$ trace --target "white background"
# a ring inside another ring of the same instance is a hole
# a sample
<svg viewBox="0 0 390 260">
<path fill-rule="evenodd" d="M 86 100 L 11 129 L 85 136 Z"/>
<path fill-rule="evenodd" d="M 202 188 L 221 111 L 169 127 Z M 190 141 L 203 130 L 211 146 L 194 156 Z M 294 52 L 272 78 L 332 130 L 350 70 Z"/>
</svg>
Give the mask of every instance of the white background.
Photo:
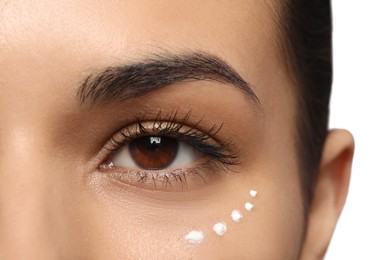
<svg viewBox="0 0 390 260">
<path fill-rule="evenodd" d="M 346 205 L 327 255 L 326 260 L 372 259 L 377 260 L 390 260 L 390 0 L 333 0 L 334 51 L 334 80 L 331 104 L 331 113 L 330 124 L 331 128 L 345 128 L 351 131 L 355 138 L 356 146 L 350 190 Z"/>
</svg>

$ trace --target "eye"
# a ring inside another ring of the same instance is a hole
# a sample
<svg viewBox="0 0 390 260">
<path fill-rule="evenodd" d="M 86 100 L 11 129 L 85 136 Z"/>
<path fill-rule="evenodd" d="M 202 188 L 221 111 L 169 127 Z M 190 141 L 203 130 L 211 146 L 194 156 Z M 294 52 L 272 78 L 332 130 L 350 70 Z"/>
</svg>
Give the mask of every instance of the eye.
<svg viewBox="0 0 390 260">
<path fill-rule="evenodd" d="M 112 156 L 111 161 L 114 166 L 123 168 L 134 169 L 139 168 L 145 170 L 164 170 L 168 168 L 171 169 L 185 167 L 201 158 L 202 154 L 194 148 L 187 144 L 172 137 L 156 136 L 146 136 L 137 138 L 122 147 Z"/>
<path fill-rule="evenodd" d="M 214 138 L 223 126 L 202 127 L 209 130 L 199 130 L 202 121 L 190 122 L 190 113 L 185 114 L 184 118 L 178 118 L 178 112 L 170 113 L 162 119 L 160 111 L 154 121 L 147 121 L 144 116 L 136 118 L 134 123 L 127 126 L 112 136 L 109 141 L 104 147 L 109 154 L 99 168 L 100 172 L 122 183 L 143 188 L 165 190 L 186 190 L 205 185 L 209 180 L 214 179 L 223 171 L 230 170 L 230 166 L 237 164 L 238 157 L 233 151 L 232 145 L 228 138 L 225 143 Z"/>
</svg>

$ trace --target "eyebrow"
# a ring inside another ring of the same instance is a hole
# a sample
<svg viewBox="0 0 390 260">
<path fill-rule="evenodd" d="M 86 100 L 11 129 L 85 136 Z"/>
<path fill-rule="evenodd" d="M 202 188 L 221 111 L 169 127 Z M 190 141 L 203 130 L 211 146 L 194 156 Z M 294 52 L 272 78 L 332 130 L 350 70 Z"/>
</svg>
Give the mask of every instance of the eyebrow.
<svg viewBox="0 0 390 260">
<path fill-rule="evenodd" d="M 244 80 L 234 68 L 217 56 L 202 52 L 192 52 L 183 54 L 162 54 L 154 55 L 150 58 L 126 65 L 114 67 L 109 67 L 101 72 L 87 76 L 78 91 L 77 95 L 81 104 L 94 105 L 101 105 L 115 102 L 119 102 L 134 98 L 139 97 L 152 91 L 166 87 L 180 82 L 197 81 L 212 81 L 222 83 L 226 83 L 237 88 L 254 102 L 261 106 L 259 99 L 253 91 L 249 83 Z"/>
</svg>

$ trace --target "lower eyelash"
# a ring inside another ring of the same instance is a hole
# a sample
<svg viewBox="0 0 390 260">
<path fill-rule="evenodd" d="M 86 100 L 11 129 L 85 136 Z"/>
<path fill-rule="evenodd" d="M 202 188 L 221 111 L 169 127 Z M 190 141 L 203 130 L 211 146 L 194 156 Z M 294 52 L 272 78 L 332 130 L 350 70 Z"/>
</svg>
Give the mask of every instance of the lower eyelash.
<svg viewBox="0 0 390 260">
<path fill-rule="evenodd" d="M 137 170 L 126 170 L 114 167 L 104 167 L 102 170 L 107 176 L 127 185 L 138 186 L 151 189 L 169 191 L 185 191 L 190 190 L 198 185 L 205 185 L 218 176 L 218 168 L 221 168 L 220 164 L 211 160 L 192 168 L 155 171 Z"/>
</svg>

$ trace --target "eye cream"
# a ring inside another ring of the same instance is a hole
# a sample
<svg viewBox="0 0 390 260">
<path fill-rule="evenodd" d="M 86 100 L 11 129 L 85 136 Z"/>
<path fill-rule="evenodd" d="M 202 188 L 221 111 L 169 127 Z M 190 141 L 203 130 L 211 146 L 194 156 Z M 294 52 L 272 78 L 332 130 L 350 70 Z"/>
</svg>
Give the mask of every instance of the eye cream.
<svg viewBox="0 0 390 260">
<path fill-rule="evenodd" d="M 250 190 L 250 192 L 249 192 L 251 197 L 254 198 L 256 197 L 258 192 L 255 190 Z"/>
<path fill-rule="evenodd" d="M 231 214 L 231 217 L 234 222 L 238 222 L 237 223 L 242 221 L 243 220 L 243 216 L 241 212 L 238 210 L 233 210 Z"/>
<path fill-rule="evenodd" d="M 188 243 L 193 244 L 199 244 L 203 242 L 204 238 L 204 233 L 202 231 L 192 230 L 194 231 L 190 231 L 184 238 Z"/>
<path fill-rule="evenodd" d="M 245 208 L 248 212 L 253 211 L 251 210 L 255 207 L 254 206 L 252 203 L 248 202 L 246 202 L 244 208 L 245 206 Z"/>
<path fill-rule="evenodd" d="M 225 222 L 219 222 L 221 223 L 216 223 L 213 227 L 214 232 L 219 236 L 223 236 L 226 232 L 227 230 L 227 226 Z"/>
</svg>

